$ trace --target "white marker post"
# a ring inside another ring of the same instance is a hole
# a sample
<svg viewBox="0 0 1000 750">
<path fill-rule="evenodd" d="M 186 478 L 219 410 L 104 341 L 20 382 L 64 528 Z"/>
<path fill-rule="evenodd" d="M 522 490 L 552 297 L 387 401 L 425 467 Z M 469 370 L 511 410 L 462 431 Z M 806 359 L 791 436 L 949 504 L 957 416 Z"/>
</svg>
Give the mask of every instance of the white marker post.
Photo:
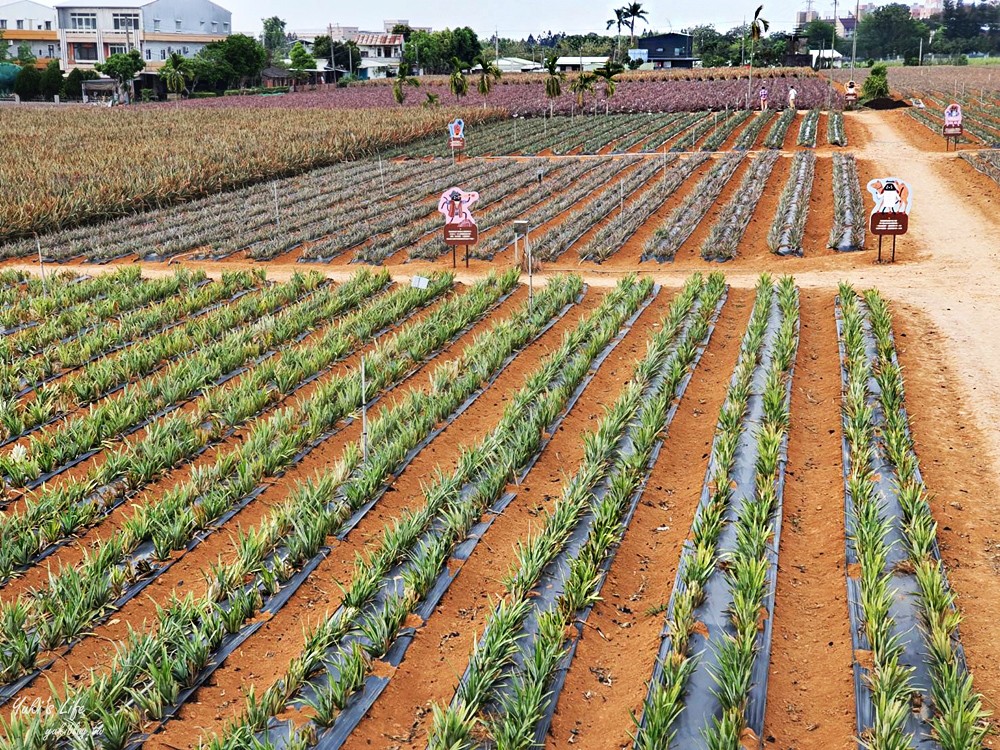
<svg viewBox="0 0 1000 750">
<path fill-rule="evenodd" d="M 275 212 L 275 220 L 276 226 L 280 227 L 280 217 L 276 183 L 272 183 Z"/>
<path fill-rule="evenodd" d="M 513 222 L 515 242 L 515 255 L 518 238 L 523 238 L 524 249 L 527 263 L 529 294 L 529 310 L 533 310 L 533 262 L 528 234 L 529 232 L 529 225 L 527 220 L 518 220 Z"/>
<path fill-rule="evenodd" d="M 39 237 L 36 233 L 35 237 L 39 263 L 42 286 L 44 295 L 47 296 L 47 287 L 42 254 Z"/>
<path fill-rule="evenodd" d="M 361 386 L 362 408 L 362 440 L 363 462 L 366 466 L 368 459 L 368 432 L 367 409 L 367 394 L 366 371 L 365 359 L 362 355 L 361 362 Z"/>
</svg>

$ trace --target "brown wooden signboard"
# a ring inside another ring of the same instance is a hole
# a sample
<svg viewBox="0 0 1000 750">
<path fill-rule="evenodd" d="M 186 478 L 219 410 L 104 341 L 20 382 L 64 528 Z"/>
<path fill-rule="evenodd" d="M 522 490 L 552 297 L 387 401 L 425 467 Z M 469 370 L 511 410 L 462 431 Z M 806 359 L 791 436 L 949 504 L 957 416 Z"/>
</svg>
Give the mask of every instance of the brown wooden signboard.
<svg viewBox="0 0 1000 750">
<path fill-rule="evenodd" d="M 444 231 L 444 242 L 450 246 L 469 245 L 476 244 L 478 240 L 478 228 L 474 223 L 467 226 L 457 225 L 446 225 Z"/>
<path fill-rule="evenodd" d="M 874 235 L 879 236 L 897 236 L 905 234 L 908 228 L 908 215 L 904 213 L 877 212 L 871 214 L 870 219 L 869 231 Z"/>
</svg>

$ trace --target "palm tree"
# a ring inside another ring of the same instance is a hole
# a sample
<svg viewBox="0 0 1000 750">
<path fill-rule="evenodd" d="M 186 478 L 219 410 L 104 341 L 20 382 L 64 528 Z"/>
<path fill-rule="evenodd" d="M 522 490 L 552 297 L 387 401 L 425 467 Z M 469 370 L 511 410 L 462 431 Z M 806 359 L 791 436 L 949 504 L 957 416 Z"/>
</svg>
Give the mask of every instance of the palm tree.
<svg viewBox="0 0 1000 750">
<path fill-rule="evenodd" d="M 603 66 L 594 70 L 595 82 L 599 80 L 604 82 L 604 88 L 606 107 L 606 115 L 609 111 L 609 101 L 613 96 L 616 90 L 618 80 L 614 77 L 625 70 L 624 66 L 620 63 L 612 60 L 610 60 Z"/>
<path fill-rule="evenodd" d="M 401 105 L 404 103 L 406 96 L 406 86 L 419 87 L 419 80 L 411 75 L 411 69 L 408 63 L 404 62 L 400 64 L 397 76 L 393 83 L 393 95 L 396 102 Z"/>
<path fill-rule="evenodd" d="M 636 22 L 641 20 L 648 25 L 648 12 L 642 8 L 642 3 L 631 3 L 621 9 L 623 14 L 623 20 L 630 30 L 630 48 L 634 48 L 635 44 L 635 26 Z"/>
<path fill-rule="evenodd" d="M 769 22 L 760 16 L 763 6 L 761 4 L 756 10 L 750 27 L 751 45 L 750 49 L 747 108 L 751 108 L 752 94 L 752 73 L 754 46 L 755 42 L 759 41 L 764 33 L 768 32 L 769 26 Z"/>
<path fill-rule="evenodd" d="M 422 105 L 426 108 L 436 108 L 439 104 L 439 94 L 428 92 L 426 92 L 426 98 Z"/>
<path fill-rule="evenodd" d="M 167 61 L 161 69 L 159 75 L 164 82 L 169 92 L 178 95 L 178 99 L 185 89 L 187 83 L 192 77 L 188 60 L 178 53 L 172 52 Z"/>
<path fill-rule="evenodd" d="M 562 82 L 565 78 L 565 74 L 557 68 L 558 55 L 553 51 L 545 60 L 544 66 L 548 74 L 545 83 L 545 93 L 550 102 L 550 120 L 553 115 L 554 101 L 562 95 Z"/>
<path fill-rule="evenodd" d="M 617 29 L 616 39 L 617 47 L 617 52 L 620 56 L 620 39 L 622 27 L 625 23 L 625 8 L 616 8 L 614 10 L 615 18 L 607 21 L 607 29 L 610 30 L 615 25 Z"/>
<path fill-rule="evenodd" d="M 585 71 L 581 71 L 579 75 L 571 81 L 570 86 L 571 91 L 576 95 L 576 101 L 578 106 L 583 110 L 584 97 L 586 93 L 593 93 L 595 86 L 598 77 L 594 73 Z"/>
<path fill-rule="evenodd" d="M 473 62 L 474 66 L 478 65 L 480 69 L 477 85 L 478 92 L 483 98 L 484 110 L 486 107 L 486 101 L 492 89 L 494 82 L 501 78 L 502 72 L 498 66 L 494 61 L 487 59 L 485 55 L 479 54 Z"/>
<path fill-rule="evenodd" d="M 468 81 L 465 77 L 463 71 L 469 67 L 466 63 L 460 61 L 457 57 L 453 57 L 451 63 L 452 71 L 449 81 L 449 87 L 452 94 L 458 99 L 466 95 L 468 91 Z"/>
</svg>

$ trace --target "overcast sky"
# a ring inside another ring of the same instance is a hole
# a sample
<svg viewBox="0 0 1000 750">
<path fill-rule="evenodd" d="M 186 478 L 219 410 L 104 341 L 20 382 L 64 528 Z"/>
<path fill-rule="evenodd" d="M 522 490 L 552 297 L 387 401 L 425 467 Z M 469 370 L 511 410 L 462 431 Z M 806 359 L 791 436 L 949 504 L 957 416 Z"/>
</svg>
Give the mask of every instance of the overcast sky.
<svg viewBox="0 0 1000 750">
<path fill-rule="evenodd" d="M 447 27 L 470 26 L 482 37 L 490 37 L 497 28 L 501 37 L 524 38 L 533 33 L 563 31 L 567 33 L 606 32 L 606 20 L 613 15 L 614 3 L 572 0 L 503 0 L 494 2 L 427 0 L 374 0 L 364 3 L 332 3 L 319 0 L 296 0 L 292 3 L 273 0 L 214 0 L 233 12 L 233 27 L 235 31 L 259 33 L 262 18 L 277 15 L 287 21 L 288 30 L 310 30 L 324 28 L 331 23 L 380 31 L 383 19 L 405 18 L 412 24 L 440 29 Z M 661 31 L 677 30 L 704 23 L 713 23 L 721 32 L 739 24 L 746 15 L 752 16 L 756 6 L 754 0 L 715 0 L 703 6 L 699 3 L 659 0 L 642 4 L 649 12 L 649 27 Z M 766 3 L 762 16 L 772 22 L 772 30 L 790 30 L 794 24 L 795 12 L 806 7 L 806 0 L 775 0 Z M 823 16 L 833 16 L 833 3 L 826 0 L 815 0 L 813 8 Z M 842 2 L 838 7 L 838 14 L 846 15 Z M 637 30 L 647 27 L 639 23 Z M 853 10 L 854 2 L 847 3 Z"/>
</svg>

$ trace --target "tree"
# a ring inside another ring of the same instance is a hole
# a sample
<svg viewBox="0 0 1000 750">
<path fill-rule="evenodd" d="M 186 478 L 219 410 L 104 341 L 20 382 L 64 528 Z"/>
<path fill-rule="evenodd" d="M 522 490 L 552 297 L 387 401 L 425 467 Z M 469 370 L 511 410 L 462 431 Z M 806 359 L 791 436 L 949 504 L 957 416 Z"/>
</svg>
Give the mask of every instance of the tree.
<svg viewBox="0 0 1000 750">
<path fill-rule="evenodd" d="M 261 41 L 268 54 L 268 59 L 273 61 L 276 58 L 283 58 L 287 45 L 287 39 L 285 29 L 287 23 L 276 15 L 266 19 L 262 19 L 263 27 Z"/>
<path fill-rule="evenodd" d="M 30 44 L 26 42 L 22 42 L 18 47 L 18 51 L 16 61 L 22 66 L 34 66 L 37 61 L 37 57 L 32 53 Z"/>
<path fill-rule="evenodd" d="M 474 61 L 474 67 L 478 65 L 481 68 L 477 82 L 477 91 L 483 98 L 484 110 L 486 107 L 486 101 L 492 89 L 494 82 L 501 78 L 502 72 L 495 62 L 490 60 L 484 55 L 480 53 Z"/>
<path fill-rule="evenodd" d="M 863 50 L 866 57 L 879 58 L 911 54 L 915 56 L 919 48 L 921 37 L 925 36 L 926 26 L 911 17 L 909 6 L 896 3 L 878 8 L 864 15 L 857 27 L 859 53 Z"/>
<path fill-rule="evenodd" d="M 22 67 L 14 83 L 13 92 L 23 100 L 30 100 L 38 98 L 40 93 L 41 79 L 41 74 L 34 65 L 30 65 Z"/>
<path fill-rule="evenodd" d="M 753 57 L 756 43 L 760 41 L 763 35 L 769 28 L 769 22 L 760 15 L 764 5 L 760 5 L 755 12 L 750 27 L 750 35 L 751 39 L 749 65 L 747 107 L 751 109 L 752 93 L 752 79 Z"/>
<path fill-rule="evenodd" d="M 409 42 L 410 38 L 414 31 L 408 24 L 396 23 L 390 32 L 395 35 L 402 35 L 404 38 L 404 42 Z"/>
<path fill-rule="evenodd" d="M 164 81 L 168 91 L 179 97 L 184 91 L 188 82 L 193 78 L 192 69 L 188 59 L 175 52 L 170 54 L 164 66 L 159 70 L 159 78 Z"/>
<path fill-rule="evenodd" d="M 130 90 L 135 76 L 145 68 L 145 63 L 139 50 L 133 49 L 126 53 L 117 53 L 108 57 L 105 63 L 94 66 L 97 71 L 109 76 L 115 80 L 120 99 L 124 98 L 126 102 L 131 101 Z"/>
<path fill-rule="evenodd" d="M 873 66 L 870 71 L 869 75 L 865 80 L 862 86 L 862 101 L 867 102 L 877 98 L 888 97 L 890 92 L 887 76 L 887 65 L 880 63 Z"/>
<path fill-rule="evenodd" d="M 192 90 L 197 82 L 216 88 L 220 87 L 231 88 L 244 87 L 257 78 L 267 63 L 268 53 L 261 43 L 251 37 L 241 34 L 233 34 L 218 42 L 211 42 L 196 54 L 192 62 Z"/>
<path fill-rule="evenodd" d="M 398 74 L 393 83 L 393 96 L 398 105 L 403 105 L 406 97 L 406 86 L 419 87 L 419 80 L 411 75 L 411 69 L 407 63 L 401 62 L 399 69 Z"/>
<path fill-rule="evenodd" d="M 297 81 L 304 81 L 309 79 L 309 71 L 317 68 L 317 64 L 316 60 L 305 48 L 302 42 L 296 42 L 292 47 L 290 51 L 290 56 L 291 64 L 290 69 L 293 73 Z"/>
<path fill-rule="evenodd" d="M 803 35 L 808 39 L 808 45 L 810 49 L 829 49 L 831 40 L 834 38 L 835 29 L 834 24 L 818 19 L 816 19 L 807 23 L 803 29 Z"/>
<path fill-rule="evenodd" d="M 70 99 L 82 99 L 82 85 L 84 81 L 97 79 L 99 76 L 94 70 L 82 70 L 75 68 L 69 72 L 66 78 L 64 88 L 66 97 Z"/>
<path fill-rule="evenodd" d="M 598 68 L 594 71 L 595 83 L 599 81 L 603 82 L 606 106 L 606 115 L 609 111 L 609 101 L 614 96 L 618 80 L 614 77 L 625 70 L 624 66 L 617 62 L 609 60 L 605 65 Z"/>
<path fill-rule="evenodd" d="M 323 60 L 330 61 L 332 52 L 332 41 L 330 35 L 322 35 L 314 37 L 312 53 L 316 60 Z"/>
<path fill-rule="evenodd" d="M 630 31 L 630 48 L 634 48 L 635 44 L 635 28 L 636 22 L 641 20 L 648 25 L 648 15 L 647 11 L 643 9 L 641 3 L 632 3 L 621 8 L 623 15 L 623 19 Z"/>
<path fill-rule="evenodd" d="M 545 93 L 550 102 L 550 119 L 553 115 L 554 101 L 562 95 L 562 83 L 565 78 L 565 73 L 559 70 L 557 66 L 558 55 L 553 52 L 545 60 L 544 64 L 547 74 L 545 82 Z"/>
<path fill-rule="evenodd" d="M 458 101 L 468 93 L 468 81 L 464 74 L 464 70 L 470 67 L 456 57 L 451 60 L 452 72 L 449 79 L 449 89 Z"/>
<path fill-rule="evenodd" d="M 343 70 L 348 70 L 352 76 L 357 74 L 361 66 L 361 53 L 355 42 L 351 41 L 345 42 L 334 42 L 332 46 L 334 62 L 334 67 Z"/>
<path fill-rule="evenodd" d="M 47 65 L 41 77 L 40 86 L 40 91 L 43 98 L 50 100 L 63 93 L 64 81 L 59 61 L 57 60 L 51 60 Z"/>
<path fill-rule="evenodd" d="M 5 62 L 8 58 L 8 45 L 4 41 L 4 36 L 3 31 L 4 30 L 0 29 L 0 62 Z"/>
<path fill-rule="evenodd" d="M 623 25 L 625 25 L 625 8 L 617 8 L 613 10 L 615 18 L 607 20 L 607 29 L 610 30 L 614 25 L 616 28 L 616 50 L 620 55 L 620 44 L 621 32 Z"/>
<path fill-rule="evenodd" d="M 597 79 L 593 72 L 581 71 L 578 76 L 570 82 L 570 90 L 575 94 L 577 106 L 583 109 L 585 93 L 593 93 Z"/>
<path fill-rule="evenodd" d="M 426 108 L 436 108 L 439 104 L 439 94 L 428 92 L 426 92 L 426 98 L 422 105 Z"/>
</svg>

